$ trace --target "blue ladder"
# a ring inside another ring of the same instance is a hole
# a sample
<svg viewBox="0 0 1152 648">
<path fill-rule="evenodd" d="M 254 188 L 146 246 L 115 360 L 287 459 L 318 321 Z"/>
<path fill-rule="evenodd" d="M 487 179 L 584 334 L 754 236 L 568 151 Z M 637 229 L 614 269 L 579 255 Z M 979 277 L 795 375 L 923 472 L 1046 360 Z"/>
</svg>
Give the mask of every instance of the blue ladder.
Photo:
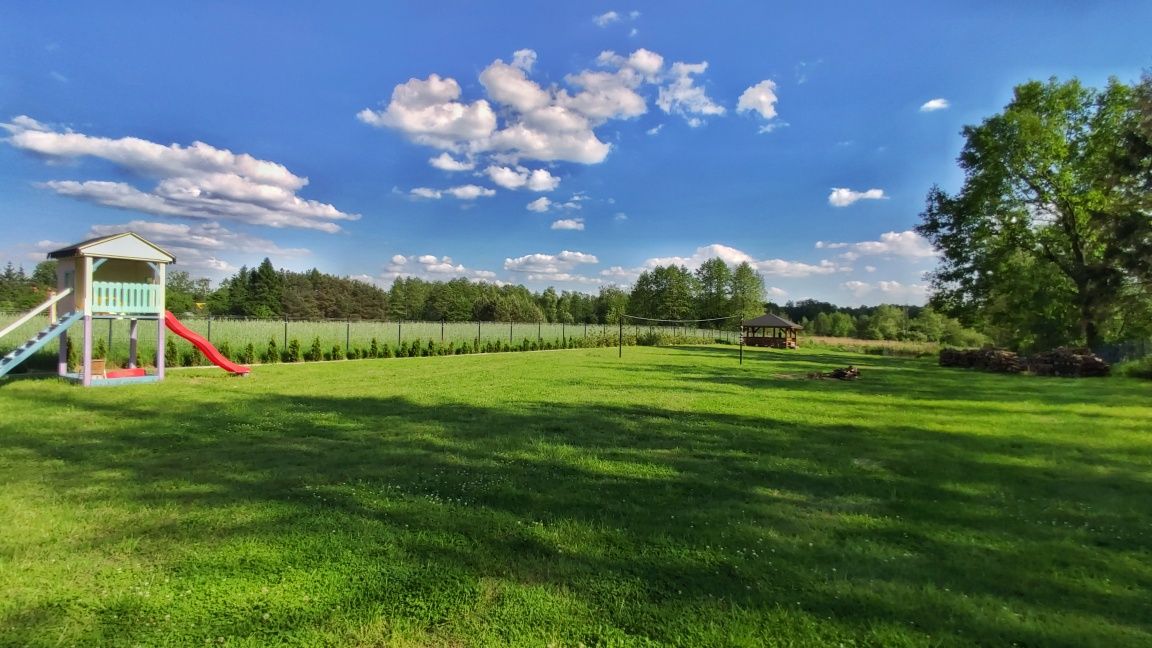
<svg viewBox="0 0 1152 648">
<path fill-rule="evenodd" d="M 42 330 L 22 345 L 0 359 L 0 377 L 4 376 L 18 365 L 57 337 L 84 316 L 82 311 L 74 311 L 63 316 L 55 323 Z"/>
</svg>

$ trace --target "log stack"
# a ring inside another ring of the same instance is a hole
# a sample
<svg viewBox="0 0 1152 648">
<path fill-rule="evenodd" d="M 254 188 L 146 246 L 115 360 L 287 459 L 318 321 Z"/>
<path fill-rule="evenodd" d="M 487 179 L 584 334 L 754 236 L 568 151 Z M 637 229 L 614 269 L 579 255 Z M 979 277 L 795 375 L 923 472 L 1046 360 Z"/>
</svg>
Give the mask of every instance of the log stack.
<svg viewBox="0 0 1152 648">
<path fill-rule="evenodd" d="M 1110 372 L 1110 365 L 1087 349 L 1072 349 L 1061 347 L 1050 351 L 1036 354 L 1028 359 L 1028 370 L 1037 375 L 1046 376 L 1075 377 L 1101 377 L 1108 376 Z"/>
<path fill-rule="evenodd" d="M 970 368 L 999 373 L 1021 373 L 1026 369 L 1026 365 L 1015 352 L 993 349 L 954 349 L 946 348 L 941 350 L 939 362 L 940 366 Z"/>
</svg>

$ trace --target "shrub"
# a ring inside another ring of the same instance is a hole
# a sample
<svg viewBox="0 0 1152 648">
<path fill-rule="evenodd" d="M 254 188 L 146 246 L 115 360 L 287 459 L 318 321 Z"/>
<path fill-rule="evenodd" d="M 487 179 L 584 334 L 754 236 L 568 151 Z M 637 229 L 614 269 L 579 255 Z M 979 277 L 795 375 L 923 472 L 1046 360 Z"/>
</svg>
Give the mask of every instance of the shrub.
<svg viewBox="0 0 1152 648">
<path fill-rule="evenodd" d="M 286 362 L 301 362 L 303 358 L 302 348 L 297 338 L 293 338 L 289 343 L 285 353 L 285 357 L 284 358 Z"/>
<path fill-rule="evenodd" d="M 312 362 L 319 361 L 324 359 L 324 355 L 321 343 L 319 337 L 316 336 L 307 352 L 303 353 L 303 360 Z"/>
<path fill-rule="evenodd" d="M 342 360 L 346 358 L 345 354 L 343 353 L 341 345 L 337 344 L 332 347 L 332 348 L 328 357 L 331 360 Z"/>
<path fill-rule="evenodd" d="M 230 345 L 228 341 L 221 341 L 216 347 L 220 354 L 229 359 L 233 359 L 231 350 Z"/>
<path fill-rule="evenodd" d="M 165 352 L 164 357 L 166 366 L 179 366 L 180 357 L 174 340 L 170 337 L 167 337 L 165 345 Z M 73 362 L 72 356 L 78 345 L 73 344 L 69 350 L 70 364 Z"/>
<path fill-rule="evenodd" d="M 253 364 L 256 359 L 256 354 L 254 346 L 250 341 L 244 348 L 243 352 L 241 353 L 240 362 L 244 364 Z"/>
<path fill-rule="evenodd" d="M 1135 378 L 1152 379 L 1152 356 L 1148 356 L 1142 359 L 1130 361 L 1120 364 L 1117 368 L 1118 372 L 1122 375 Z"/>
<path fill-rule="evenodd" d="M 262 362 L 269 364 L 280 362 L 281 358 L 280 351 L 275 338 L 270 338 L 264 354 L 262 356 Z"/>
<path fill-rule="evenodd" d="M 378 341 L 376 337 L 372 337 L 370 343 L 367 356 L 369 358 L 375 358 L 380 357 L 380 349 Z M 389 357 L 388 355 L 383 357 Z"/>
</svg>

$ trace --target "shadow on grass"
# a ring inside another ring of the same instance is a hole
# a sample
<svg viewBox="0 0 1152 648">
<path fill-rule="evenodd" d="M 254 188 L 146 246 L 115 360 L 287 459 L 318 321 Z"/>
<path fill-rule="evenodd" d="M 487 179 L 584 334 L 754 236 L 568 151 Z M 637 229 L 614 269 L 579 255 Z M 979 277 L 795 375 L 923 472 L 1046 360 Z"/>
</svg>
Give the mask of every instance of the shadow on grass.
<svg viewBox="0 0 1152 648">
<path fill-rule="evenodd" d="M 1042 440 L 939 433 L 906 425 L 879 430 L 850 423 L 797 425 L 766 416 L 690 415 L 657 407 L 524 404 L 512 408 L 418 403 L 401 398 L 245 395 L 242 405 L 213 408 L 174 403 L 109 405 L 76 393 L 76 404 L 116 420 L 116 426 L 63 432 L 31 431 L 0 423 L 0 450 L 32 454 L 51 466 L 42 476 L 59 496 L 82 507 L 174 512 L 125 526 L 109 524 L 82 541 L 86 550 L 109 553 L 125 546 L 161 566 L 171 578 L 215 587 L 226 600 L 206 602 L 187 637 L 240 636 L 269 639 L 346 620 L 361 624 L 382 617 L 461 637 L 480 632 L 489 641 L 516 643 L 556 636 L 566 643 L 640 640 L 701 645 L 772 634 L 763 621 L 770 615 L 828 625 L 845 636 L 880 642 L 892 628 L 911 640 L 1006 645 L 1119 645 L 1151 640 L 1147 603 L 1150 595 L 1149 479 L 1136 464 Z M 145 623 L 156 611 L 133 598 L 101 607 L 83 636 L 113 643 L 155 640 Z M 256 579 L 278 584 L 301 572 L 317 593 L 289 611 L 278 611 L 234 592 Z M 0 618 L 15 642 L 32 644 L 62 622 L 66 600 Z M 685 378 L 805 391 L 821 385 L 702 370 Z M 839 356 L 790 354 L 786 362 L 826 366 Z M 902 358 L 876 358 L 888 370 L 923 366 Z M 527 590 L 547 599 L 516 603 Z M 526 607 L 554 605 L 554 617 Z"/>
</svg>

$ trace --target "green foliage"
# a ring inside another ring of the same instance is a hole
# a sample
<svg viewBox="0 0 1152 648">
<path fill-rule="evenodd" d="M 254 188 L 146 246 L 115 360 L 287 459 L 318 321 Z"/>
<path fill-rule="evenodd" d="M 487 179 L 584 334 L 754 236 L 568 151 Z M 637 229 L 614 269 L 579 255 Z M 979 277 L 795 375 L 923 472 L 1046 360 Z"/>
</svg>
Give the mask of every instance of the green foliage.
<svg viewBox="0 0 1152 648">
<path fill-rule="evenodd" d="M 997 341 L 1021 348 L 1080 343 L 1096 348 L 1102 341 L 1126 334 L 1115 325 L 1152 298 L 1152 228 L 1141 186 L 1146 184 L 1148 164 L 1125 167 L 1126 153 L 1139 150 L 1140 115 L 1134 89 L 1113 79 L 1102 91 L 1084 87 L 1076 80 L 1061 83 L 1054 79 L 1046 83 L 1032 81 L 1018 86 L 1005 111 L 963 131 L 967 143 L 959 159 L 966 179 L 960 192 L 952 196 L 937 188 L 930 190 L 917 232 L 929 239 L 943 257 L 932 277 L 933 306 L 968 323 L 987 325 Z"/>
<path fill-rule="evenodd" d="M 273 337 L 269 339 L 262 357 L 262 362 L 269 364 L 281 362 L 281 353 L 276 338 Z"/>
<path fill-rule="evenodd" d="M 253 364 L 256 360 L 256 353 L 254 344 L 250 342 L 245 345 L 239 361 L 243 364 Z"/>
<path fill-rule="evenodd" d="M 179 366 L 180 355 L 174 340 L 171 336 L 166 336 L 164 357 L 166 366 Z M 79 346 L 75 344 L 71 346 Z"/>
<path fill-rule="evenodd" d="M 303 358 L 306 361 L 319 361 L 324 359 L 324 354 L 322 345 L 319 337 L 318 336 L 314 338 L 309 349 L 304 353 Z"/>
<path fill-rule="evenodd" d="M 292 338 L 289 342 L 284 354 L 284 361 L 290 363 L 301 362 L 304 358 L 301 344 L 297 338 Z"/>
<path fill-rule="evenodd" d="M 1120 375 L 1136 378 L 1145 379 L 1152 379 L 1152 356 L 1148 356 L 1140 360 L 1131 361 L 1117 365 L 1116 372 Z"/>
</svg>

